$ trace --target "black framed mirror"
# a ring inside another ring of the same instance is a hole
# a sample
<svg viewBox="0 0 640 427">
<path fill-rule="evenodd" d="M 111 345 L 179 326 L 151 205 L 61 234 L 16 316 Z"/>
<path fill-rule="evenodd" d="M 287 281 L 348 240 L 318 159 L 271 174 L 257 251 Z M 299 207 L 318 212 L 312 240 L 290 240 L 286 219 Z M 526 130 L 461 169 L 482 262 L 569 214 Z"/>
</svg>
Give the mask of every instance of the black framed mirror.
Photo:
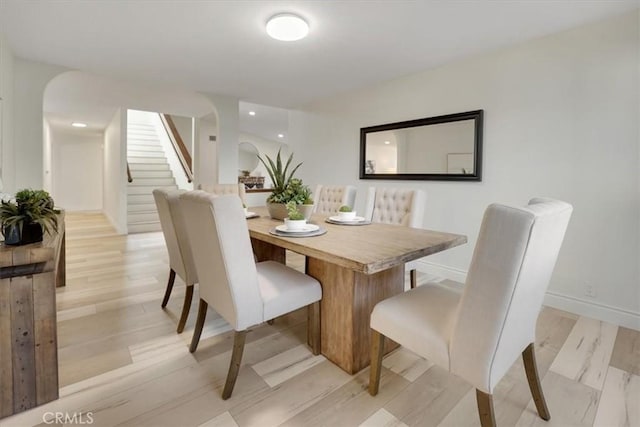
<svg viewBox="0 0 640 427">
<path fill-rule="evenodd" d="M 482 159 L 483 109 L 459 113 L 361 128 L 360 133 L 360 179 L 437 180 L 460 181 L 481 181 Z"/>
</svg>

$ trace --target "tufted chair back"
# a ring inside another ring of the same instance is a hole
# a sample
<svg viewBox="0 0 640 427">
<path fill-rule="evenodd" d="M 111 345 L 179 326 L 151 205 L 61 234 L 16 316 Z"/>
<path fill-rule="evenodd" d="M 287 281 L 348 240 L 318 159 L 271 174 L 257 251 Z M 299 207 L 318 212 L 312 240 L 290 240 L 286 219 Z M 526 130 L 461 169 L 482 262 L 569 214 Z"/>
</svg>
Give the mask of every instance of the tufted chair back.
<svg viewBox="0 0 640 427">
<path fill-rule="evenodd" d="M 416 228 L 420 228 L 423 224 L 423 220 L 426 200 L 426 195 L 422 190 L 394 188 L 380 188 L 370 187 L 367 199 L 365 214 L 365 218 L 373 222 L 402 225 Z"/>
<path fill-rule="evenodd" d="M 355 186 L 330 186 L 318 185 L 313 195 L 314 201 L 314 213 L 329 215 L 337 213 L 341 206 L 346 205 L 353 208 L 355 202 L 356 190 Z"/>
<path fill-rule="evenodd" d="M 228 195 L 238 195 L 242 201 L 243 204 L 246 204 L 246 195 L 245 188 L 244 184 L 241 183 L 237 184 L 201 184 L 197 187 L 202 190 L 209 193 L 219 196 Z"/>
</svg>

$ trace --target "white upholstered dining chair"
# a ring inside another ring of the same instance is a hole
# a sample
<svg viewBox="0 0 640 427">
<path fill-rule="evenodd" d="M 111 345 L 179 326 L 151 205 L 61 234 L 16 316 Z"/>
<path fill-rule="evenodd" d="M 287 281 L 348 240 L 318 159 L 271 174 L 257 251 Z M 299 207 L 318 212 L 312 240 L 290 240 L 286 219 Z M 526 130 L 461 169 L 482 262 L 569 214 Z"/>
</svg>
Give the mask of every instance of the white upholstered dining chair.
<svg viewBox="0 0 640 427">
<path fill-rule="evenodd" d="M 371 222 L 401 225 L 416 228 L 421 228 L 424 216 L 426 199 L 426 193 L 421 190 L 396 188 L 382 188 L 370 187 L 368 193 L 365 210 L 365 218 Z M 410 288 L 415 288 L 417 284 L 416 269 L 410 270 Z"/>
<path fill-rule="evenodd" d="M 243 204 L 246 204 L 246 196 L 245 185 L 241 183 L 236 184 L 201 184 L 197 187 L 202 190 L 209 193 L 214 194 L 218 196 L 227 195 L 238 195 L 240 198 Z"/>
<path fill-rule="evenodd" d="M 202 191 L 193 191 L 181 195 L 189 237 L 200 282 L 199 286 L 200 298 L 198 316 L 190 349 L 193 353 L 197 348 L 209 305 L 235 329 L 233 350 L 227 378 L 222 395 L 225 400 L 231 396 L 241 363 L 246 333 L 251 327 L 306 306 L 309 312 L 308 338 L 314 354 L 320 354 L 320 317 L 319 302 L 322 292 L 319 282 L 313 278 L 274 261 L 254 262 L 248 228 L 239 197 L 233 195 L 217 197 Z"/>
<path fill-rule="evenodd" d="M 186 290 L 181 316 L 178 323 L 177 332 L 181 333 L 184 329 L 188 316 L 193 295 L 194 284 L 198 282 L 198 279 L 184 222 L 183 213 L 181 209 L 179 196 L 184 190 L 173 190 L 155 189 L 153 193 L 159 216 L 161 225 L 169 256 L 170 272 L 166 290 L 161 306 L 166 307 L 172 291 L 176 274 L 185 282 Z"/>
<path fill-rule="evenodd" d="M 378 393 L 384 337 L 388 337 L 401 345 L 471 383 L 475 387 L 481 426 L 495 426 L 492 396 L 495 387 L 521 353 L 523 358 L 527 379 L 539 416 L 546 421 L 550 418 L 538 376 L 534 350 L 536 322 L 558 255 L 572 211 L 571 204 L 549 199 L 532 199 L 527 207 L 515 207 L 497 204 L 490 205 L 486 210 L 462 295 L 438 284 L 426 284 L 378 303 L 371 314 L 372 341 L 369 391 L 372 396 Z"/>
<path fill-rule="evenodd" d="M 352 208 L 354 207 L 356 192 L 356 188 L 350 185 L 344 186 L 334 186 L 318 185 L 313 195 L 314 203 L 314 213 L 326 215 L 336 214 L 341 206 L 348 206 Z"/>
</svg>

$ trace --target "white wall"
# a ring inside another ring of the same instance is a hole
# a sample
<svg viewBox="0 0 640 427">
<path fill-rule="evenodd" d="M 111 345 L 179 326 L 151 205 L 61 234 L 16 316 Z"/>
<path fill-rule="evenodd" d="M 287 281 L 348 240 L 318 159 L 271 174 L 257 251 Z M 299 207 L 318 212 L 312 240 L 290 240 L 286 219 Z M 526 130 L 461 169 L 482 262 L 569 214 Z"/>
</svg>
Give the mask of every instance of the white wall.
<svg viewBox="0 0 640 427">
<path fill-rule="evenodd" d="M 43 120 L 43 185 L 43 189 L 49 192 L 56 201 L 55 196 L 53 196 L 53 179 L 52 175 L 53 163 L 53 151 L 52 142 L 51 125 L 45 116 Z"/>
<path fill-rule="evenodd" d="M 196 143 L 194 149 L 194 188 L 198 188 L 199 184 L 218 184 L 218 162 L 217 141 L 211 141 L 209 136 L 218 136 L 218 129 L 215 114 L 211 114 L 196 120 L 195 137 Z"/>
<path fill-rule="evenodd" d="M 15 192 L 15 168 L 13 143 L 14 139 L 14 130 L 13 119 L 14 115 L 13 100 L 14 57 L 11 50 L 2 33 L 0 33 L 0 99 L 1 97 L 0 106 L 0 163 L 1 173 L 0 177 L 3 182 L 3 188 L 0 188 L 0 192 Z"/>
<path fill-rule="evenodd" d="M 237 161 L 238 153 L 237 146 L 239 142 L 238 138 L 239 134 L 238 128 L 239 106 L 239 102 L 237 98 L 226 96 L 204 93 L 205 96 L 210 99 L 215 107 L 217 123 L 217 140 L 215 144 L 205 142 L 205 147 L 210 147 L 214 145 L 216 149 L 217 169 L 217 182 L 221 184 L 237 183 Z M 203 180 L 200 182 L 208 182 Z"/>
<path fill-rule="evenodd" d="M 43 184 L 43 94 L 48 83 L 52 78 L 66 70 L 62 67 L 25 60 L 15 57 L 14 62 L 14 130 L 15 188 L 42 188 Z"/>
<path fill-rule="evenodd" d="M 428 195 L 424 227 L 464 234 L 470 239 L 468 244 L 428 258 L 422 267 L 463 279 L 469 264 L 484 209 L 494 201 L 524 204 L 532 196 L 550 196 L 573 203 L 574 212 L 551 284 L 547 302 L 640 329 L 639 226 L 639 94 L 638 73 L 639 55 L 639 11 L 481 56 L 469 59 L 314 104 L 290 115 L 289 141 L 297 141 L 297 156 L 306 161 L 299 174 L 309 184 L 353 184 L 358 187 L 357 210 L 363 210 L 366 188 L 370 186 L 422 187 Z M 483 181 L 479 183 L 457 182 L 358 181 L 359 127 L 466 111 L 485 109 Z M 584 295 L 588 285 L 595 289 L 595 298 Z"/>
<path fill-rule="evenodd" d="M 51 130 L 52 166 L 50 175 L 52 176 L 52 195 L 57 205 L 69 211 L 101 211 L 103 207 L 103 151 L 104 137 L 101 133 L 89 132 L 82 130 L 73 130 L 65 131 L 53 128 Z"/>
<path fill-rule="evenodd" d="M 103 191 L 103 211 L 118 233 L 123 234 L 127 234 L 127 190 L 126 167 L 126 147 L 123 146 L 126 139 L 126 110 L 120 108 L 115 114 L 109 125 L 106 128 L 104 134 L 104 158 Z"/>
</svg>

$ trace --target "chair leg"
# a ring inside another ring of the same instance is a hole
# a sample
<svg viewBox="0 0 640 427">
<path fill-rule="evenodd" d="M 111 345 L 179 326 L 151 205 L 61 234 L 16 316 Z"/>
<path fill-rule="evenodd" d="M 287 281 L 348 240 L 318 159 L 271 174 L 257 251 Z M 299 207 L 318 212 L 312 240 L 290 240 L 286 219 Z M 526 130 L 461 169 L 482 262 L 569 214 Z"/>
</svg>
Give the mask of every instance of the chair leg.
<svg viewBox="0 0 640 427">
<path fill-rule="evenodd" d="M 247 330 L 244 331 L 235 331 L 234 336 L 234 342 L 232 356 L 225 384 L 222 395 L 223 400 L 227 400 L 231 395 L 233 391 L 240 367 L 243 353 Z"/>
<path fill-rule="evenodd" d="M 307 332 L 308 342 L 311 348 L 314 355 L 320 354 L 321 348 L 321 337 L 320 332 L 321 328 L 320 323 L 320 302 L 318 301 L 314 303 L 309 305 L 307 309 L 308 313 Z"/>
<path fill-rule="evenodd" d="M 274 319 L 270 319 L 269 321 L 268 319 L 266 323 L 269 325 L 273 325 L 274 323 Z"/>
<path fill-rule="evenodd" d="M 410 288 L 413 289 L 417 286 L 417 273 L 416 269 L 412 269 L 411 271 L 410 269 Z"/>
<path fill-rule="evenodd" d="M 525 370 L 529 385 L 530 390 L 538 413 L 541 418 L 546 421 L 550 421 L 550 414 L 546 404 L 541 385 L 536 363 L 535 354 L 534 343 L 530 343 L 522 354 Z"/>
<path fill-rule="evenodd" d="M 382 364 L 382 359 L 384 351 L 384 344 L 385 336 L 371 328 L 371 358 L 370 369 L 369 392 L 371 396 L 377 395 L 379 386 Z"/>
<path fill-rule="evenodd" d="M 480 420 L 482 427 L 496 427 L 495 411 L 494 413 L 492 394 L 488 394 L 476 389 L 476 397 Z"/>
<path fill-rule="evenodd" d="M 191 353 L 195 352 L 199 343 L 200 338 L 205 320 L 208 306 L 208 303 L 202 299 L 200 299 L 198 313 L 192 340 L 189 350 Z"/>
<path fill-rule="evenodd" d="M 166 290 L 165 293 L 161 306 L 162 308 L 166 307 L 167 304 L 174 284 L 176 274 L 174 270 L 172 269 L 171 268 L 170 272 Z"/>
<path fill-rule="evenodd" d="M 193 296 L 194 286 L 195 285 L 191 285 L 186 287 L 186 291 L 181 316 L 177 328 L 177 333 L 182 333 L 184 329 L 189 313 Z"/>
</svg>

